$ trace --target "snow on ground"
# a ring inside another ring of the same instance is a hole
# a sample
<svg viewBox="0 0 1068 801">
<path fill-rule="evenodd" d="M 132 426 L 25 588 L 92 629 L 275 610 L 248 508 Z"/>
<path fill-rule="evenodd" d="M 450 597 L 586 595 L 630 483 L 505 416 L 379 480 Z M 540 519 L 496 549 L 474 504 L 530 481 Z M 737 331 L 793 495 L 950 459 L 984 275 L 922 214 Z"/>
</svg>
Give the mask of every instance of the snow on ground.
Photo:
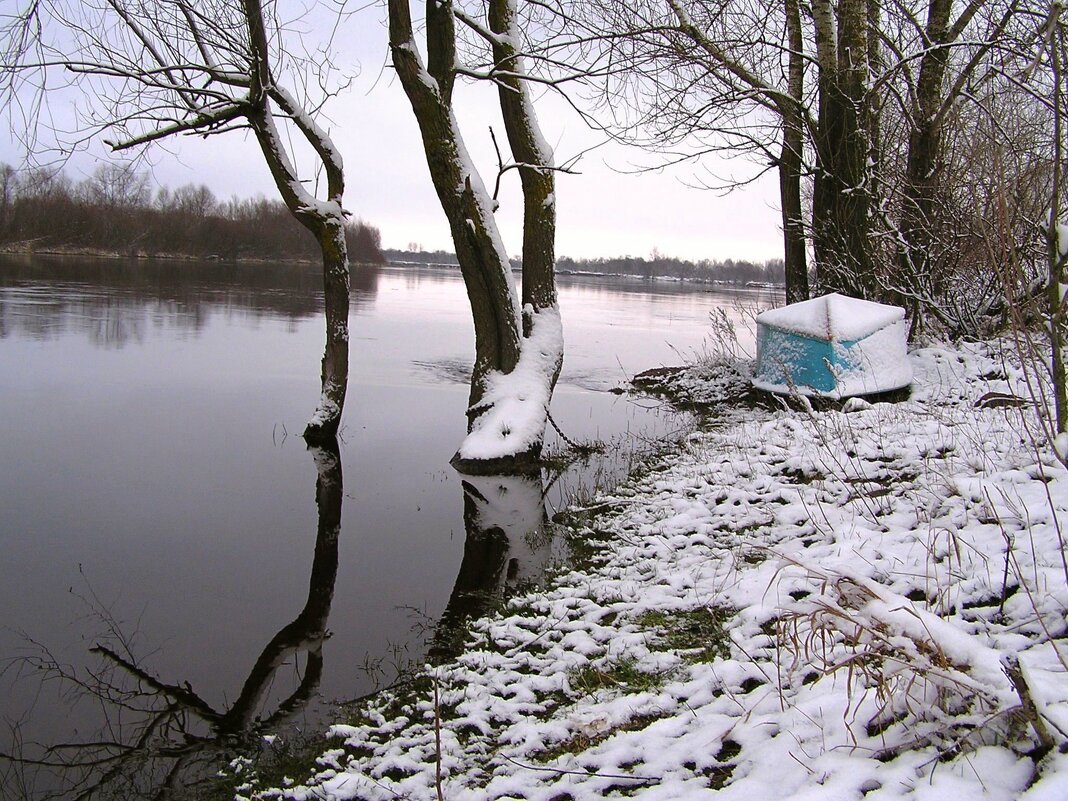
<svg viewBox="0 0 1068 801">
<path fill-rule="evenodd" d="M 1059 527 L 1068 517 L 1068 472 L 1043 448 L 1035 448 L 1021 422 L 1030 411 L 990 392 L 1020 395 L 1020 374 L 985 345 L 925 349 L 911 354 L 916 379 L 911 400 L 897 404 L 848 403 L 847 411 L 735 408 L 662 464 L 598 500 L 582 535 L 595 555 L 539 593 L 515 600 L 502 613 L 475 624 L 470 648 L 454 662 L 430 670 L 414 701 L 381 696 L 362 722 L 333 727 L 337 747 L 320 757 L 315 774 L 283 789 L 246 789 L 258 798 L 405 799 L 572 801 L 628 796 L 644 799 L 871 799 L 1068 799 L 1068 625 L 1068 574 Z M 721 371 L 683 373 L 670 380 L 712 403 L 746 383 Z M 983 397 L 1008 403 L 979 409 Z M 1054 748 L 1037 751 L 1039 732 Z"/>
</svg>

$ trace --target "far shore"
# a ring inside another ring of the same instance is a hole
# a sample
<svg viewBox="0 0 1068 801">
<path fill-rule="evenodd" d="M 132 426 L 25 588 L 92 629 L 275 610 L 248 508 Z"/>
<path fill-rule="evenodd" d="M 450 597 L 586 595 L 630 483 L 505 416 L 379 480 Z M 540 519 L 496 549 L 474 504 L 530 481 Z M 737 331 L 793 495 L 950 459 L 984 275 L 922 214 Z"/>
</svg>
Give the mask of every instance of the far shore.
<svg viewBox="0 0 1068 801">
<path fill-rule="evenodd" d="M 203 255 L 172 253 L 124 252 L 87 247 L 52 245 L 36 247 L 33 240 L 0 244 L 0 256 L 69 257 L 130 261 L 215 262 L 221 264 L 252 265 L 257 264 L 288 264 L 307 267 L 319 266 L 317 259 L 283 258 L 268 258 L 260 256 L 246 256 L 226 257 L 215 254 Z M 574 278 L 605 278 L 680 283 L 766 290 L 782 290 L 785 286 L 779 282 L 735 281 L 701 277 L 679 277 L 667 275 L 654 275 L 644 276 L 621 273 L 577 270 L 566 268 L 556 270 L 557 277 Z M 387 260 L 383 262 L 351 262 L 355 264 L 413 270 L 427 270 L 459 272 L 459 265 L 452 263 L 434 263 L 399 260 Z M 519 272 L 521 267 L 513 266 L 513 272 Z"/>
<path fill-rule="evenodd" d="M 119 260 L 209 262 L 250 264 L 255 263 L 289 263 L 309 266 L 318 264 L 317 260 L 292 258 L 272 259 L 256 256 L 223 257 L 216 254 L 204 255 L 158 252 L 149 253 L 140 251 L 125 252 L 95 248 L 58 245 L 37 246 L 32 240 L 0 244 L 0 255 L 67 257 Z"/>
</svg>

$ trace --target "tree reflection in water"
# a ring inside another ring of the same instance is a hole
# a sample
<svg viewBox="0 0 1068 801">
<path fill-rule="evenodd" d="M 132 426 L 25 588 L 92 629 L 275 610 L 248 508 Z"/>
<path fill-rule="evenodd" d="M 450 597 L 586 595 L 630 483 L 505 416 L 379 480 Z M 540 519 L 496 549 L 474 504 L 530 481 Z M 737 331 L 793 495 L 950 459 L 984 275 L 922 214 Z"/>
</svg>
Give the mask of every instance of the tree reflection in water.
<svg viewBox="0 0 1068 801">
<path fill-rule="evenodd" d="M 98 608 L 112 637 L 91 649 L 98 659 L 96 666 L 80 671 L 62 664 L 45 651 L 22 662 L 47 682 L 60 682 L 72 701 L 90 699 L 106 717 L 96 736 L 69 743 L 19 743 L 18 752 L 0 761 L 0 796 L 6 798 L 61 799 L 167 799 L 193 796 L 234 757 L 258 752 L 265 736 L 285 729 L 316 694 L 323 672 L 323 643 L 337 576 L 343 485 L 339 452 L 335 443 L 330 447 L 309 447 L 316 464 L 317 533 L 307 601 L 295 619 L 280 629 L 260 653 L 235 701 L 226 708 L 215 708 L 187 682 L 170 684 L 145 669 L 116 623 Z M 428 655 L 433 662 L 459 655 L 469 622 L 493 609 L 504 598 L 537 582 L 559 557 L 545 507 L 545 491 L 540 474 L 466 477 L 463 482 L 466 537 L 463 558 L 447 607 L 435 625 Z M 278 669 L 301 664 L 304 668 L 297 672 L 296 687 L 280 698 L 275 683 L 284 683 Z"/>
<path fill-rule="evenodd" d="M 553 528 L 545 509 L 545 490 L 540 473 L 521 473 L 512 475 L 465 476 L 463 481 L 466 540 L 460 569 L 446 608 L 435 629 L 429 652 L 430 661 L 442 661 L 460 654 L 468 623 L 490 611 L 506 597 L 538 582 L 552 563 L 558 559 Z"/>
<path fill-rule="evenodd" d="M 25 257 L 0 254 L 0 339 L 16 336 L 45 341 L 56 339 L 67 329 L 84 333 L 94 346 L 116 350 L 132 343 L 143 343 L 153 329 L 166 325 L 178 331 L 198 335 L 215 316 L 224 318 L 235 313 L 258 318 L 286 319 L 294 322 L 322 316 L 323 308 L 321 269 L 315 265 L 287 263 L 269 264 L 231 264 L 215 262 L 179 262 L 140 260 L 98 260 L 70 257 Z M 374 307 L 381 271 L 374 265 L 354 265 L 350 275 L 353 311 Z"/>
<path fill-rule="evenodd" d="M 307 601 L 301 612 L 269 641 L 256 661 L 236 700 L 227 708 L 217 709 L 199 696 L 189 683 L 167 683 L 147 671 L 133 654 L 129 641 L 101 608 L 111 639 L 90 649 L 99 658 L 96 665 L 80 671 L 57 661 L 47 650 L 22 660 L 21 669 L 34 671 L 41 682 L 59 682 L 72 703 L 87 698 L 100 708 L 105 719 L 96 736 L 75 742 L 46 745 L 19 741 L 16 733 L 17 753 L 6 755 L 0 767 L 0 795 L 5 798 L 124 799 L 165 799 L 209 781 L 233 755 L 257 747 L 263 735 L 285 726 L 313 698 L 322 677 L 324 640 L 329 636 L 326 627 L 335 588 L 343 492 L 343 478 L 338 445 L 308 446 L 316 466 L 317 533 Z M 274 684 L 281 666 L 298 665 L 303 654 L 304 664 L 295 689 L 276 703 L 269 703 L 277 693 Z"/>
</svg>

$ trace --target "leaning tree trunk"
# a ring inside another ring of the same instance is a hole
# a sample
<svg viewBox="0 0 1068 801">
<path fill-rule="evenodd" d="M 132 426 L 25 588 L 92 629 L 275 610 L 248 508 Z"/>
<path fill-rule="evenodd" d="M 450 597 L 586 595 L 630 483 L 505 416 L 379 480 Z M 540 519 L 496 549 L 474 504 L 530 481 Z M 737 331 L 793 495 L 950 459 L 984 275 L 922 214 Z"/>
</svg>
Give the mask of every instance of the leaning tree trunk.
<svg viewBox="0 0 1068 801">
<path fill-rule="evenodd" d="M 408 0 L 389 0 L 389 28 L 392 59 L 419 126 L 433 185 L 447 218 L 470 303 L 475 329 L 475 361 L 469 400 L 469 429 L 474 422 L 486 391 L 486 380 L 492 372 L 510 373 L 518 363 L 520 352 L 519 306 L 510 272 L 510 263 L 498 233 L 492 211 L 493 202 L 472 165 L 452 109 L 452 90 L 455 77 L 455 23 L 451 2 L 427 2 L 427 65 L 423 64 L 414 39 Z"/>
<path fill-rule="evenodd" d="M 328 136 L 285 90 L 276 84 L 271 74 L 268 44 L 260 0 L 244 0 L 253 66 L 250 83 L 248 119 L 281 196 L 291 214 L 315 236 L 322 254 L 326 337 L 322 366 L 320 401 L 303 434 L 308 443 L 331 443 L 337 435 L 347 390 L 349 347 L 348 325 L 350 281 L 343 205 L 344 173 L 340 155 Z M 269 103 L 274 103 L 296 128 L 321 161 L 327 184 L 327 201 L 319 202 L 308 193 L 295 174 L 274 121 Z"/>
<path fill-rule="evenodd" d="M 298 616 L 278 631 L 260 653 L 233 706 L 214 724 L 219 735 L 234 735 L 248 731 L 254 722 L 266 728 L 267 723 L 280 724 L 305 705 L 320 685 L 323 667 L 323 644 L 328 636 L 327 624 L 335 590 L 339 561 L 339 543 L 344 492 L 342 465 L 336 439 L 317 445 L 308 445 L 317 469 L 316 487 L 317 529 L 307 599 Z M 278 670 L 300 652 L 306 653 L 306 663 L 300 683 L 294 692 L 281 701 L 276 712 L 264 720 L 256 716 L 264 714 L 263 699 L 272 689 Z"/>
</svg>

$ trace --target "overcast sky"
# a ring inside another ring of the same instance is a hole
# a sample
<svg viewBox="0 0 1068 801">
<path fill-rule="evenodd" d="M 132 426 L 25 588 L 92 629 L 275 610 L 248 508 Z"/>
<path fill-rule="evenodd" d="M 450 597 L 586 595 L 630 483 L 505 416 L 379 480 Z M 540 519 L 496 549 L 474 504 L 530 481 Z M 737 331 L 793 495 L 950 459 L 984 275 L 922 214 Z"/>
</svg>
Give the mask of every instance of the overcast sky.
<svg viewBox="0 0 1068 801">
<path fill-rule="evenodd" d="M 777 213 L 777 185 L 772 172 L 754 184 L 725 196 L 695 188 L 703 168 L 688 165 L 657 173 L 632 174 L 635 164 L 654 164 L 654 157 L 614 145 L 587 152 L 575 167 L 579 174 L 558 176 L 558 254 L 586 258 L 621 255 L 648 256 L 655 249 L 665 255 L 691 258 L 764 260 L 783 256 Z M 344 62 L 358 62 L 360 72 L 350 90 L 327 106 L 330 130 L 346 162 L 346 208 L 381 229 L 384 246 L 405 249 L 413 242 L 428 250 L 452 250 L 447 225 L 432 188 L 414 116 L 387 62 L 386 34 L 379 10 L 373 8 L 350 19 L 342 33 Z M 221 198 L 277 195 L 255 143 L 236 132 L 207 139 L 187 138 L 150 152 L 153 178 L 159 185 L 206 184 Z M 497 167 L 488 127 L 493 125 L 503 146 L 504 139 L 491 86 L 457 86 L 457 109 L 469 149 L 488 186 L 492 186 Z M 547 94 L 535 101 L 541 124 L 559 164 L 603 140 L 603 134 L 595 134 L 558 98 Z M 506 174 L 499 221 L 508 251 L 517 255 L 521 249 L 518 173 Z M 66 168 L 72 178 L 84 177 L 108 154 L 99 144 L 73 157 Z M 0 159 L 17 166 L 24 159 L 16 135 L 0 136 Z M 752 174 L 751 164 L 714 165 L 719 173 Z M 65 99 L 52 113 L 61 117 L 73 99 Z"/>
</svg>

